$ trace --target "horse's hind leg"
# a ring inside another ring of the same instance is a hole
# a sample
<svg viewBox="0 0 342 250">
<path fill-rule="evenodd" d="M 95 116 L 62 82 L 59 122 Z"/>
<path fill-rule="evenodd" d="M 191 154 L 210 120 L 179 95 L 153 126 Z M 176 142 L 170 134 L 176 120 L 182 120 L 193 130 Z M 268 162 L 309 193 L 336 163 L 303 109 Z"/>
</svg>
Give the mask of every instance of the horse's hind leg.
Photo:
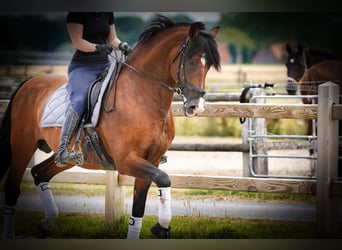
<svg viewBox="0 0 342 250">
<path fill-rule="evenodd" d="M 45 219 L 41 220 L 37 227 L 36 233 L 38 238 L 44 238 L 49 235 L 53 225 L 54 220 L 58 217 L 58 209 L 53 196 L 51 188 L 49 184 L 50 178 L 46 178 L 44 172 L 48 167 L 54 163 L 54 156 L 50 156 L 50 157 L 39 164 L 31 168 L 31 173 L 34 179 L 34 182 L 43 204 L 44 208 L 45 215 Z"/>
<path fill-rule="evenodd" d="M 34 152 L 34 147 L 31 148 L 31 150 L 28 148 L 22 151 L 18 148 L 12 147 L 12 152 L 16 152 L 13 155 L 11 167 L 8 171 L 3 189 L 4 191 L 4 195 L 3 218 L 4 219 L 3 226 L 3 232 L 2 237 L 8 239 L 15 238 L 15 220 L 16 206 L 20 193 L 20 184 L 22 180 L 25 170 Z"/>
<path fill-rule="evenodd" d="M 51 155 L 47 159 L 31 168 L 31 173 L 33 177 L 36 186 L 44 207 L 45 219 L 41 220 L 37 227 L 36 233 L 38 238 L 44 238 L 50 235 L 51 231 L 53 227 L 53 224 L 58 215 L 58 210 L 49 182 L 51 178 L 60 172 L 61 172 L 67 169 L 65 168 L 62 169 L 55 166 L 55 156 Z"/>
</svg>

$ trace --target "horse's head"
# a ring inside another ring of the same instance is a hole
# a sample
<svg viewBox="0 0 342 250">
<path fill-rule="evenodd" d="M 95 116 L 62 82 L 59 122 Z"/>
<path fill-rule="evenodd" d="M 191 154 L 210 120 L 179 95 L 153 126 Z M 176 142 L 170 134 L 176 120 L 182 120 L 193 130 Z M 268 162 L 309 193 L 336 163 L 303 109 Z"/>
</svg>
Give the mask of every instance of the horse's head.
<svg viewBox="0 0 342 250">
<path fill-rule="evenodd" d="M 287 92 L 291 95 L 295 95 L 297 91 L 297 85 L 300 79 L 303 75 L 306 69 L 306 62 L 305 53 L 303 47 L 299 45 L 294 49 L 291 48 L 289 44 L 286 44 L 286 50 L 288 54 L 288 57 L 286 61 L 287 75 L 287 80 L 288 82 L 286 88 Z"/>
<path fill-rule="evenodd" d="M 220 67 L 220 59 L 216 43 L 214 39 L 216 37 L 219 27 L 212 28 L 211 33 L 203 33 L 204 26 L 201 22 L 196 22 L 189 26 L 188 34 L 174 60 L 179 57 L 179 62 L 176 69 L 175 80 L 177 93 L 183 98 L 185 115 L 190 117 L 195 116 L 204 111 L 205 107 L 205 102 L 204 98 L 205 92 L 204 90 L 205 86 L 205 80 L 207 73 L 212 65 L 218 71 Z"/>
<path fill-rule="evenodd" d="M 204 32 L 204 24 L 200 22 L 188 23 L 174 23 L 166 17 L 158 15 L 139 37 L 138 45 L 128 59 L 129 62 L 138 66 L 132 66 L 126 63 L 124 64 L 129 68 L 145 78 L 158 83 L 165 89 L 179 95 L 183 98 L 184 106 L 184 112 L 186 116 L 194 116 L 204 111 L 205 105 L 204 97 L 205 93 L 205 78 L 211 66 L 218 70 L 220 69 L 220 58 L 215 40 L 219 27 L 213 28 L 210 33 Z M 158 91 L 159 96 L 164 101 L 172 103 L 172 95 L 169 93 L 167 98 Z M 138 62 L 142 57 L 141 53 L 145 53 L 143 59 Z M 146 50 L 155 52 L 146 54 Z M 141 71 L 139 68 L 145 68 Z"/>
</svg>

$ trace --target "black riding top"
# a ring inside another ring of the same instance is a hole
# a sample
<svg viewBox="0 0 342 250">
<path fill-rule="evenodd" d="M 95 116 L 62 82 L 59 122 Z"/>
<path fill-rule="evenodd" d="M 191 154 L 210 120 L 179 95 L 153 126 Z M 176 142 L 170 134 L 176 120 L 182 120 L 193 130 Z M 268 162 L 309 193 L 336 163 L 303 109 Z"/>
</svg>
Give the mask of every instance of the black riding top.
<svg viewBox="0 0 342 250">
<path fill-rule="evenodd" d="M 114 23 L 114 14 L 111 12 L 69 12 L 67 15 L 67 23 L 77 23 L 83 25 L 83 39 L 96 44 L 106 44 L 109 34 L 110 28 L 108 27 Z M 72 62 L 79 63 L 109 63 L 108 56 L 102 53 L 96 52 L 84 52 L 76 50 L 72 58 Z"/>
</svg>

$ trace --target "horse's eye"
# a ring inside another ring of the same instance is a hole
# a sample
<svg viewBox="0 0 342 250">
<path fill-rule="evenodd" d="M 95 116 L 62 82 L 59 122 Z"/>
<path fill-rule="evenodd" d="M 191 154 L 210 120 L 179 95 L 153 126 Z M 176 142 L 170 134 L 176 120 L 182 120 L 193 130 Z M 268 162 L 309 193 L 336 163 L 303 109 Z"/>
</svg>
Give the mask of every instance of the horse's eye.
<svg viewBox="0 0 342 250">
<path fill-rule="evenodd" d="M 194 59 L 190 59 L 189 62 L 190 67 L 191 66 L 195 66 L 196 64 L 196 60 Z"/>
</svg>

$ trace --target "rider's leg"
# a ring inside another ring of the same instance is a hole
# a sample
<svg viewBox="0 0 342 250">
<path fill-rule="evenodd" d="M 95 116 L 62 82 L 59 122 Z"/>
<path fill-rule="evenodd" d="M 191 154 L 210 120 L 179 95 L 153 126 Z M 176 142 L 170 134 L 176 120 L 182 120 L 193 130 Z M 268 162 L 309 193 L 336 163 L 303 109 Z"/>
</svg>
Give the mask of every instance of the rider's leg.
<svg viewBox="0 0 342 250">
<path fill-rule="evenodd" d="M 72 164 L 76 165 L 81 164 L 83 163 L 83 159 L 82 155 L 78 152 L 70 152 L 68 148 L 71 138 L 73 135 L 80 121 L 81 117 L 76 111 L 75 112 L 71 106 L 70 106 L 67 111 L 64 123 L 63 124 L 61 131 L 60 139 L 60 143 L 58 147 L 56 158 L 56 165 L 59 167 L 64 167 L 69 164 L 69 165 Z"/>
</svg>

